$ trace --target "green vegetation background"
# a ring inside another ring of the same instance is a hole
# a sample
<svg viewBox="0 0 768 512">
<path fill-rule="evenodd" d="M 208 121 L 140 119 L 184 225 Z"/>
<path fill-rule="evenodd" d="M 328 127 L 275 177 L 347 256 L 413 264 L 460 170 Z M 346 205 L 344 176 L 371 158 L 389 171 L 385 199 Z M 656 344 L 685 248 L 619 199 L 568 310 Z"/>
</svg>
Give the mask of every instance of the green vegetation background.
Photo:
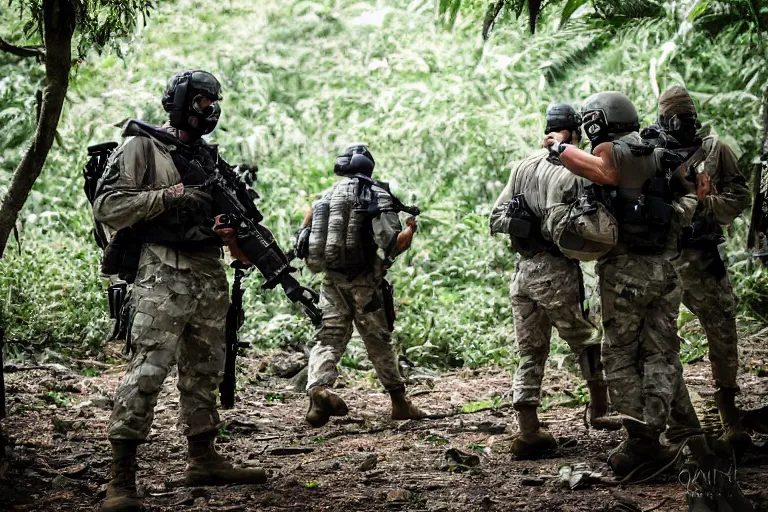
<svg viewBox="0 0 768 512">
<path fill-rule="evenodd" d="M 551 100 L 576 103 L 598 90 L 620 90 L 633 98 L 646 124 L 655 118 L 655 91 L 681 83 L 697 93 L 703 119 L 741 155 L 747 172 L 756 155 L 760 134 L 757 92 L 742 87 L 754 70 L 742 67 L 748 43 L 735 31 L 711 40 L 684 31 L 675 22 L 640 23 L 608 40 L 578 26 L 555 32 L 555 20 L 544 18 L 535 36 L 527 35 L 524 21 L 501 23 L 484 45 L 479 35 L 481 23 L 470 10 L 461 14 L 452 30 L 440 24 L 432 1 L 272 0 L 227 0 L 214 4 L 193 0 L 162 2 L 134 39 L 123 44 L 122 59 L 113 54 L 86 60 L 74 75 L 59 132 L 60 137 L 21 217 L 21 254 L 13 240 L 0 264 L 0 323 L 8 328 L 8 336 L 34 348 L 65 347 L 97 351 L 111 328 L 98 267 L 100 252 L 92 241 L 90 212 L 82 190 L 81 172 L 88 144 L 118 139 L 122 120 L 133 117 L 160 124 L 164 118 L 159 99 L 168 75 L 184 68 L 203 68 L 216 74 L 224 85 L 223 117 L 211 140 L 222 145 L 228 161 L 258 163 L 260 206 L 282 246 L 289 249 L 306 204 L 333 182 L 332 165 L 335 150 L 349 141 L 368 141 L 377 160 L 376 177 L 391 182 L 404 200 L 417 202 L 424 212 L 413 248 L 398 260 L 391 274 L 400 311 L 395 336 L 408 356 L 427 364 L 475 366 L 512 360 L 514 337 L 507 290 L 514 263 L 503 240 L 489 238 L 486 219 L 491 205 L 507 178 L 510 163 L 537 148 L 543 133 L 543 113 Z M 34 126 L 34 93 L 42 77 L 41 66 L 0 53 L 0 193 L 5 191 Z M 302 344 L 311 340 L 312 328 L 279 292 L 259 290 L 259 276 L 249 278 L 244 339 L 262 347 Z M 739 321 L 753 329 L 760 317 L 765 280 L 761 270 L 750 270 L 743 250 L 744 221 L 737 221 L 728 254 L 745 315 Z M 0 34 L 17 32 L 22 22 L 11 16 L 0 17 Z M 686 349 L 687 356 L 698 356 L 704 349 L 695 335 Z M 320 279 L 303 269 L 301 278 L 319 287 Z"/>
</svg>

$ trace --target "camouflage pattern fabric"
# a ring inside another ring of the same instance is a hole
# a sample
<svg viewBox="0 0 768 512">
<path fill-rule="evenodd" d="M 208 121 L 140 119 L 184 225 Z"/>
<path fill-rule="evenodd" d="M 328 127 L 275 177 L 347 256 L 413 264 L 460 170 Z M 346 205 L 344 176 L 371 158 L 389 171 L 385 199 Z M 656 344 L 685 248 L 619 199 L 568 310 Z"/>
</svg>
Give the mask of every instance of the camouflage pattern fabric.
<svg viewBox="0 0 768 512">
<path fill-rule="evenodd" d="M 174 364 L 178 364 L 178 387 L 180 391 L 180 424 L 186 437 L 218 430 L 220 423 L 216 405 L 217 388 L 223 377 L 225 351 L 224 328 L 228 304 L 228 284 L 223 266 L 181 270 L 165 265 L 153 251 L 145 247 L 142 251 L 137 278 L 132 292 L 134 312 L 131 334 L 134 353 L 117 391 L 109 428 L 109 440 L 145 440 L 148 434 L 154 417 L 154 408 L 163 383 Z"/>
<path fill-rule="evenodd" d="M 677 334 L 677 318 L 682 292 L 675 269 L 664 256 L 627 254 L 603 260 L 597 266 L 602 307 L 602 315 L 605 337 L 602 349 L 602 358 L 611 401 L 617 411 L 643 421 L 651 428 L 662 431 L 669 421 L 692 427 L 700 426 L 682 378 L 682 367 L 679 356 L 680 340 Z"/>
<path fill-rule="evenodd" d="M 383 305 L 382 293 L 379 287 L 381 281 L 375 277 L 373 273 L 365 273 L 351 280 L 344 276 L 328 271 L 321 293 L 319 306 L 323 312 L 323 324 L 315 336 L 315 345 L 310 352 L 307 390 L 317 386 L 331 387 L 338 376 L 337 365 L 342 356 L 351 337 L 354 324 L 364 343 L 369 358 L 383 387 L 388 391 L 400 390 L 405 387 L 399 372 L 396 352 L 392 342 Z"/>
<path fill-rule="evenodd" d="M 716 251 L 707 251 L 691 248 L 685 248 L 680 258 L 674 261 L 683 289 L 682 303 L 697 316 L 706 334 L 713 377 L 718 387 L 737 388 L 738 360 L 738 339 L 736 327 L 736 315 L 737 301 L 732 288 L 727 270 L 724 276 L 718 278 L 707 269 L 713 262 L 717 264 L 720 258 Z"/>
<path fill-rule="evenodd" d="M 518 261 L 510 290 L 518 355 L 520 360 L 513 382 L 513 404 L 518 405 L 539 405 L 542 381 L 550 346 L 550 340 L 553 326 L 558 329 L 558 334 L 568 343 L 573 353 L 578 357 L 585 347 L 601 343 L 599 337 L 593 336 L 596 327 L 587 320 L 583 307 L 583 277 L 578 262 L 545 250 L 530 258 L 524 258 Z"/>
</svg>

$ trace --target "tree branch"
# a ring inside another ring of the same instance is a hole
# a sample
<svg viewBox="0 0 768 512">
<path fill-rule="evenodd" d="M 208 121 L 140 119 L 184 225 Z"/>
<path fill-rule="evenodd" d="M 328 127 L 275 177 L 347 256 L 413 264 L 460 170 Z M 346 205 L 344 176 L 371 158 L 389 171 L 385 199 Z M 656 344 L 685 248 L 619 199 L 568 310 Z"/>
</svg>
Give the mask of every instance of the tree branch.
<svg viewBox="0 0 768 512">
<path fill-rule="evenodd" d="M 22 58 L 36 57 L 37 58 L 44 58 L 45 52 L 42 47 L 26 46 L 23 47 L 12 45 L 0 37 L 0 50 Z"/>
</svg>

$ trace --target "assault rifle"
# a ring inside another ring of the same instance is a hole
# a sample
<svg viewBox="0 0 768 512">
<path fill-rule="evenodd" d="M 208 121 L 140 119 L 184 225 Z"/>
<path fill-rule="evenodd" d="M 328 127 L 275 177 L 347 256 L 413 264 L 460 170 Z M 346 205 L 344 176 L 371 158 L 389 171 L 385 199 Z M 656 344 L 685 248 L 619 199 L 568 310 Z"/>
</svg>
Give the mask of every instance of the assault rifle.
<svg viewBox="0 0 768 512">
<path fill-rule="evenodd" d="M 371 177 L 361 173 L 357 173 L 353 176 L 371 185 L 375 185 L 385 190 L 390 195 L 392 203 L 392 207 L 395 212 L 405 212 L 412 216 L 417 216 L 421 214 L 420 209 L 414 205 L 406 205 L 396 196 L 391 192 L 389 183 L 376 180 Z"/>
<path fill-rule="evenodd" d="M 280 284 L 290 301 L 300 303 L 313 325 L 318 326 L 322 323 L 322 312 L 316 305 L 319 299 L 318 294 L 311 289 L 301 286 L 292 274 L 296 269 L 290 266 L 290 257 L 283 252 L 268 229 L 260 224 L 264 218 L 253 202 L 253 192 L 249 192 L 236 167 L 232 167 L 216 155 L 216 171 L 200 188 L 213 196 L 214 210 L 219 217 L 218 228 L 231 228 L 235 230 L 238 245 L 249 261 L 261 273 L 265 280 L 262 288 L 271 289 Z M 227 316 L 225 335 L 226 349 L 224 378 L 219 388 L 221 404 L 226 408 L 234 407 L 236 388 L 236 360 L 239 349 L 249 345 L 239 342 L 237 334 L 244 321 L 242 282 L 246 276 L 247 266 L 236 260 L 232 265 L 235 270 L 235 279 L 232 290 L 231 303 Z"/>
</svg>

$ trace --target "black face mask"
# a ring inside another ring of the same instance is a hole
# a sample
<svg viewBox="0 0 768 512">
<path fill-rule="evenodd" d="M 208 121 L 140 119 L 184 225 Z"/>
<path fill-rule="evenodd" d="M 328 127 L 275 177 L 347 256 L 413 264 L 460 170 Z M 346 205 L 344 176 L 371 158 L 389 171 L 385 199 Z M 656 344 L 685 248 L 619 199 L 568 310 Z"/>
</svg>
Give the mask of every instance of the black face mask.
<svg viewBox="0 0 768 512">
<path fill-rule="evenodd" d="M 696 116 L 689 114 L 676 114 L 667 119 L 661 115 L 658 120 L 663 129 L 678 141 L 681 147 L 689 147 L 696 146 L 701 144 L 701 140 L 698 136 L 698 131 L 701 125 Z"/>
</svg>

